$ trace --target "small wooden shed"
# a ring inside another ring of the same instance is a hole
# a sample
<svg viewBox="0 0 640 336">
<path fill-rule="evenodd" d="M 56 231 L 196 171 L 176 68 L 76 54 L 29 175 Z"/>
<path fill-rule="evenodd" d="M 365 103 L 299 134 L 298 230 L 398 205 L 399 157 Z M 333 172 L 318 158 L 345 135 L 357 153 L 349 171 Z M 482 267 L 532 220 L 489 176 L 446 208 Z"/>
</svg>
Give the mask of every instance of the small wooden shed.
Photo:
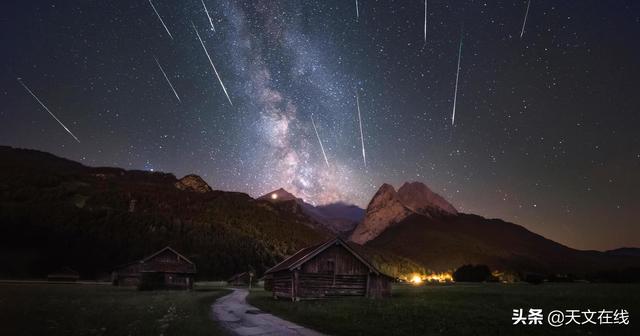
<svg viewBox="0 0 640 336">
<path fill-rule="evenodd" d="M 249 286 L 249 285 L 253 280 L 253 274 L 249 272 L 243 272 L 234 275 L 227 280 L 227 283 L 232 286 Z"/>
<path fill-rule="evenodd" d="M 337 237 L 322 244 L 306 248 L 301 250 L 265 272 L 265 289 L 272 291 L 275 298 L 285 297 L 295 301 L 300 299 L 348 296 L 364 296 L 372 298 L 387 297 L 391 295 L 391 286 L 392 278 L 378 271 L 362 254 L 357 252 L 357 246 Z"/>
<path fill-rule="evenodd" d="M 170 247 L 166 247 L 139 261 L 123 265 L 115 269 L 112 276 L 113 285 L 126 286 L 138 286 L 139 289 L 191 289 L 193 286 L 193 279 L 196 273 L 196 267 L 194 263 L 187 258 Z"/>
</svg>

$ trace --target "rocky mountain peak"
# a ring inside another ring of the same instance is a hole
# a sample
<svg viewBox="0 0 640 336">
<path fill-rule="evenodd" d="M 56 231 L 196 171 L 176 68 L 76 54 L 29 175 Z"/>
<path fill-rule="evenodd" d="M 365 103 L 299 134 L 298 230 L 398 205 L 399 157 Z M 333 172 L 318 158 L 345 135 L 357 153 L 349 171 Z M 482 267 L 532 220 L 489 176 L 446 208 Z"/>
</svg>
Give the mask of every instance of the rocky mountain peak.
<svg viewBox="0 0 640 336">
<path fill-rule="evenodd" d="M 455 215 L 458 213 L 456 209 L 440 195 L 434 192 L 424 184 L 420 182 L 408 182 L 403 184 L 397 192 L 397 196 L 401 203 L 414 212 L 427 215 L 431 215 L 437 213 Z"/>
<path fill-rule="evenodd" d="M 185 176 L 179 180 L 174 184 L 177 189 L 196 192 L 203 193 L 212 191 L 212 188 L 199 176 L 194 174 L 190 174 Z"/>
<path fill-rule="evenodd" d="M 388 184 L 383 184 L 376 193 L 367 207 L 363 222 L 358 225 L 350 237 L 350 240 L 360 244 L 363 244 L 381 234 L 385 229 L 410 215 L 412 212 L 399 201 L 394 187 Z"/>
<path fill-rule="evenodd" d="M 458 214 L 455 208 L 442 197 L 432 191 L 425 185 L 419 182 L 404 183 L 401 188 L 396 192 L 393 186 L 387 184 L 383 184 L 373 197 L 366 210 L 364 220 L 355 229 L 350 238 L 354 242 L 362 244 L 375 238 L 388 228 L 415 213 L 431 217 L 444 215 L 449 216 Z"/>
<path fill-rule="evenodd" d="M 384 206 L 389 202 L 396 198 L 396 192 L 395 188 L 391 185 L 384 183 L 378 190 L 371 200 L 367 207 L 367 210 L 372 209 L 370 210 L 376 209 L 382 206 Z"/>
</svg>

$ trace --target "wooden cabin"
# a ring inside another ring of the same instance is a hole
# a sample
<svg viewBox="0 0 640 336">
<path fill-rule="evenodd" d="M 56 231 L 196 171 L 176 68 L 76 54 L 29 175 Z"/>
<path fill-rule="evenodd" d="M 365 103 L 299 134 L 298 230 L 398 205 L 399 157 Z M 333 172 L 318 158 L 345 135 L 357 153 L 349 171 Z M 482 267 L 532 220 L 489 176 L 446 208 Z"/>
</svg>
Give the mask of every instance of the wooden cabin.
<svg viewBox="0 0 640 336">
<path fill-rule="evenodd" d="M 193 280 L 196 273 L 196 265 L 187 258 L 170 247 L 166 247 L 139 261 L 123 265 L 115 269 L 112 275 L 112 280 L 114 285 L 125 286 L 136 286 L 140 289 L 146 290 L 157 289 L 191 289 L 193 286 Z"/>
<path fill-rule="evenodd" d="M 392 278 L 380 272 L 360 253 L 356 251 L 357 247 L 337 237 L 322 244 L 302 249 L 265 272 L 265 289 L 272 291 L 275 298 L 288 298 L 295 301 L 300 299 L 348 296 L 364 296 L 372 298 L 387 297 L 391 295 L 391 286 Z"/>
<path fill-rule="evenodd" d="M 253 274 L 249 272 L 243 272 L 234 275 L 227 280 L 227 283 L 232 286 L 249 286 L 249 285 L 253 280 Z"/>
<path fill-rule="evenodd" d="M 54 282 L 77 282 L 79 278 L 79 273 L 76 271 L 68 267 L 64 267 L 48 274 L 47 277 L 47 281 Z"/>
</svg>

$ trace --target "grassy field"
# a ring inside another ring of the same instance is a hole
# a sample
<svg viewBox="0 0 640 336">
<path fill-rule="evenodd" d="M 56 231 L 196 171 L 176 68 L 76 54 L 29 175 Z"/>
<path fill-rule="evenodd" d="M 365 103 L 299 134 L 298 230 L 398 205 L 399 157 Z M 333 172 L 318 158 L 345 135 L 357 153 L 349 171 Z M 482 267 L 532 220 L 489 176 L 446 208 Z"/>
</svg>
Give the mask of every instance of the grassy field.
<svg viewBox="0 0 640 336">
<path fill-rule="evenodd" d="M 165 291 L 143 292 L 130 288 L 122 288 L 105 285 L 23 284 L 0 284 L 0 335 L 193 335 L 215 335 L 222 334 L 210 317 L 210 306 L 216 298 L 226 294 L 226 290 L 201 288 L 193 291 Z"/>
<path fill-rule="evenodd" d="M 304 301 L 293 303 L 284 300 L 278 301 L 272 299 L 269 292 L 253 291 L 248 301 L 259 308 L 300 324 L 331 335 L 540 335 L 640 335 L 640 285 L 608 284 L 545 284 L 541 285 L 517 284 L 456 284 L 447 286 L 394 287 L 393 298 L 374 300 L 363 298 L 347 298 Z M 542 308 L 545 313 L 552 310 L 581 309 L 602 310 L 628 309 L 630 315 L 630 325 L 568 325 L 556 328 L 546 326 L 512 326 L 512 309 Z"/>
</svg>

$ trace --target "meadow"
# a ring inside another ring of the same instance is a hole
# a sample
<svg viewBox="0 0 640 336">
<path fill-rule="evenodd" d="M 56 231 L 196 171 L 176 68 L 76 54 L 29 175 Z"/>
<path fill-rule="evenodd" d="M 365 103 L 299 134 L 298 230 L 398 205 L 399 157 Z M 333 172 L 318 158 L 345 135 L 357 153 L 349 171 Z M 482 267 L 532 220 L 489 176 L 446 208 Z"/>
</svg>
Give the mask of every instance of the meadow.
<svg viewBox="0 0 640 336">
<path fill-rule="evenodd" d="M 640 312 L 640 284 L 616 284 L 548 283 L 540 285 L 487 283 L 483 284 L 456 283 L 452 285 L 395 286 L 392 298 L 373 300 L 365 298 L 345 298 L 301 301 L 295 303 L 285 300 L 273 300 L 269 292 L 258 289 L 252 291 L 248 301 L 262 310 L 330 335 L 607 335 L 639 335 L 637 317 Z M 54 284 L 0 284 L 0 335 L 224 335 L 211 318 L 210 304 L 228 292 L 214 283 L 197 285 L 194 291 L 143 291 L 106 285 Z M 630 312 L 629 325 L 568 325 L 556 328 L 532 325 L 512 325 L 512 309 L 542 308 L 545 313 L 554 310 L 578 309 L 582 310 L 625 309 Z"/>
<path fill-rule="evenodd" d="M 488 283 L 476 284 L 457 283 L 452 285 L 398 286 L 394 289 L 392 298 L 374 300 L 363 298 L 349 298 L 310 300 L 293 303 L 285 300 L 273 300 L 268 292 L 257 290 L 250 293 L 249 302 L 262 310 L 325 333 L 333 335 L 543 335 L 640 335 L 638 317 L 640 313 L 640 284 L 618 284 L 546 283 L 541 285 Z M 513 325 L 512 320 L 513 309 L 541 308 L 545 313 L 555 310 L 578 309 L 582 310 L 625 309 L 630 313 L 630 325 L 567 325 L 555 328 L 547 325 Z"/>
<path fill-rule="evenodd" d="M 218 288 L 199 286 L 193 291 L 138 291 L 133 288 L 124 288 L 107 285 L 55 284 L 0 284 L 0 335 L 194 335 L 217 335 L 222 334 L 210 317 L 210 307 L 216 298 L 225 295 L 228 291 Z"/>
</svg>

